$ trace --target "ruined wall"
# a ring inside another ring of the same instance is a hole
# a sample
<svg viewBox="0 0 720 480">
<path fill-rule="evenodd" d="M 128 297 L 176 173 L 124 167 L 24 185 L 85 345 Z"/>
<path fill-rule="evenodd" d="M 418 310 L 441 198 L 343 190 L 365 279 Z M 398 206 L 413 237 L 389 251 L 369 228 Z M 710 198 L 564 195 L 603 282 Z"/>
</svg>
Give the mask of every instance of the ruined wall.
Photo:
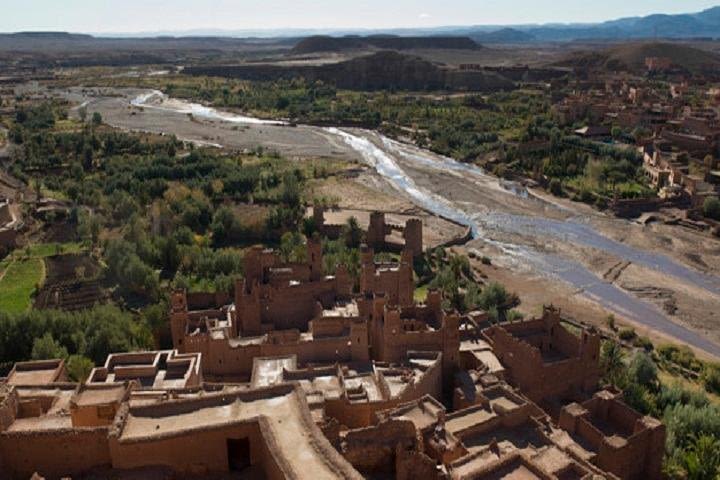
<svg viewBox="0 0 720 480">
<path fill-rule="evenodd" d="M 0 457 L 4 458 L 7 470 L 8 478 L 26 480 L 36 472 L 49 479 L 76 475 L 93 468 L 110 466 L 111 462 L 106 428 L 73 430 L 67 429 L 54 431 L 21 433 L 0 433 Z"/>
</svg>

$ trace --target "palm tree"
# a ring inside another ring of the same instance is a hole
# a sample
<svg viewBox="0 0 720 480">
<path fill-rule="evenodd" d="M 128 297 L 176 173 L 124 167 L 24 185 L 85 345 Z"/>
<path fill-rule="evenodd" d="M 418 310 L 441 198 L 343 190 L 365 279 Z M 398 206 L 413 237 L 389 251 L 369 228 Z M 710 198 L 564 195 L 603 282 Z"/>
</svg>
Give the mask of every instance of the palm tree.
<svg viewBox="0 0 720 480">
<path fill-rule="evenodd" d="M 346 246 L 350 248 L 355 248 L 359 247 L 362 242 L 363 232 L 359 225 L 357 218 L 355 216 L 351 216 L 347 221 L 343 229 L 343 232 L 345 239 Z"/>
<path fill-rule="evenodd" d="M 683 456 L 682 463 L 686 473 L 686 480 L 714 480 L 720 477 L 720 440 L 713 436 L 707 435 L 693 436 L 692 443 Z"/>
<path fill-rule="evenodd" d="M 623 376 L 625 370 L 624 353 L 621 347 L 617 342 L 611 341 L 607 341 L 603 344 L 601 356 L 601 364 L 604 370 L 606 380 L 613 385 L 617 386 Z"/>
</svg>

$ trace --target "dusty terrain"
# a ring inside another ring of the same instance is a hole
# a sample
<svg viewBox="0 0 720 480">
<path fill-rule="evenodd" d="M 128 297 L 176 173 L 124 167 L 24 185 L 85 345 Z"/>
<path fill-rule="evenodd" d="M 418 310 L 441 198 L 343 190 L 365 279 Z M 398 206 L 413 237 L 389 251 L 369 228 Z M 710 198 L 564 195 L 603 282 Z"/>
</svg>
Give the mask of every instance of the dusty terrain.
<svg viewBox="0 0 720 480">
<path fill-rule="evenodd" d="M 319 157 L 342 156 L 346 149 L 339 145 L 332 136 L 324 134 L 322 130 L 303 126 L 281 126 L 269 124 L 249 124 L 210 119 L 188 113 L 175 111 L 170 108 L 155 108 L 151 106 L 135 107 L 130 102 L 145 91 L 128 89 L 119 93 L 110 89 L 76 89 L 66 91 L 53 92 L 77 103 L 86 105 L 89 112 L 99 112 L 105 122 L 116 127 L 130 131 L 139 131 L 160 134 L 174 134 L 181 140 L 193 142 L 199 145 L 251 150 L 261 146 L 267 150 L 273 150 L 290 157 Z"/>
</svg>

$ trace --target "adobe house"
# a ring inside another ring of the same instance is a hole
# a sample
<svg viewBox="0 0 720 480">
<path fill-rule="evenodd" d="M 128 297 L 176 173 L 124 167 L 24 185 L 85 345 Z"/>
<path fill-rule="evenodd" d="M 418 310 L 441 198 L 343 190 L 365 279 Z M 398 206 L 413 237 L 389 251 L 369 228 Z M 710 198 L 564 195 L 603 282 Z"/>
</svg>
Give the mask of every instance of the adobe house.
<svg viewBox="0 0 720 480">
<path fill-rule="evenodd" d="M 300 385 L 283 384 L 276 386 L 230 392 L 213 393 L 127 408 L 110 433 L 110 448 L 113 469 L 129 469 L 152 465 L 167 467 L 178 473 L 193 476 L 236 471 L 246 475 L 271 479 L 306 478 L 308 471 L 317 479 L 358 479 L 362 478 L 329 443 L 312 419 Z"/>
<path fill-rule="evenodd" d="M 662 479 L 662 458 L 664 453 L 666 432 L 664 425 L 659 420 L 640 414 L 621 401 L 621 394 L 606 390 L 597 393 L 590 399 L 582 403 L 573 403 L 564 407 L 560 413 L 559 426 L 567 432 L 588 451 L 590 460 L 600 468 L 616 475 L 623 480 L 640 479 Z"/>
<path fill-rule="evenodd" d="M 179 291 L 172 295 L 170 318 L 174 346 L 179 352 L 203 354 L 203 375 L 222 380 L 248 381 L 253 370 L 253 358 L 295 354 L 299 364 L 381 361 L 395 363 L 403 362 L 410 351 L 441 352 L 444 378 L 449 380 L 458 365 L 459 333 L 459 317 L 455 314 L 442 311 L 440 292 L 431 292 L 425 305 L 416 305 L 413 298 L 414 286 L 410 252 L 404 252 L 399 263 L 375 264 L 371 248 L 362 250 L 361 295 L 353 295 L 351 282 L 345 269 L 340 267 L 334 277 L 320 277 L 316 274 L 322 261 L 319 243 L 308 241 L 308 263 L 299 265 L 282 264 L 274 251 L 255 249 L 246 256 L 245 277 L 236 284 L 235 303 L 217 308 L 190 310 L 187 293 Z"/>
<path fill-rule="evenodd" d="M 598 334 L 588 329 L 583 330 L 578 337 L 562 326 L 560 312 L 552 307 L 545 307 L 541 318 L 521 322 L 496 325 L 482 331 L 500 361 L 506 368 L 506 377 L 510 383 L 518 388 L 529 398 L 537 403 L 590 394 L 596 390 L 600 377 L 601 371 L 599 362 L 600 338 Z"/>
<path fill-rule="evenodd" d="M 198 353 L 181 354 L 174 350 L 113 354 L 109 355 L 103 367 L 97 367 L 92 370 L 86 384 L 96 384 L 121 382 L 133 380 L 138 382 L 139 388 L 166 389 L 179 389 L 199 386 L 202 382 L 201 359 L 202 355 Z"/>
<path fill-rule="evenodd" d="M 377 414 L 378 423 L 372 427 L 349 431 L 343 434 L 340 450 L 355 467 L 367 474 L 382 472 L 396 473 L 396 478 L 413 478 L 406 474 L 421 466 L 424 479 L 448 479 L 520 478 L 524 479 L 593 478 L 602 473 L 597 467 L 574 455 L 566 445 L 557 444 L 550 434 L 552 428 L 547 418 L 536 405 L 504 384 L 498 383 L 486 389 L 479 403 L 447 414 L 444 406 L 431 397 L 425 397 Z M 401 446 L 394 452 L 385 447 L 389 438 Z M 369 448 L 370 438 L 378 438 L 378 449 Z M 407 423 L 414 425 L 416 433 L 407 432 Z M 421 442 L 412 442 L 416 438 L 420 438 Z"/>
<path fill-rule="evenodd" d="M 293 355 L 278 357 L 255 358 L 250 385 L 254 388 L 276 385 L 287 382 L 298 382 L 306 395 L 313 416 L 318 423 L 336 421 L 341 425 L 353 428 L 365 427 L 374 423 L 374 413 L 428 394 L 439 399 L 442 394 L 442 383 L 441 354 L 437 352 L 424 352 L 410 351 L 402 361 L 394 363 L 371 361 L 332 365 L 315 365 L 302 368 L 297 366 L 297 357 Z"/>
</svg>

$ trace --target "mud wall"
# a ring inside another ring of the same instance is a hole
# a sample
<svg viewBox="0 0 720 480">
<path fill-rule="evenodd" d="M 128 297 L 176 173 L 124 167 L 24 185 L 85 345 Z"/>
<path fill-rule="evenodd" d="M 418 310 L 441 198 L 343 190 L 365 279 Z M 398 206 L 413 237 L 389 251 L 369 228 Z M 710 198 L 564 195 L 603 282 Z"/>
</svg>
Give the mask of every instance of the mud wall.
<svg viewBox="0 0 720 480">
<path fill-rule="evenodd" d="M 80 474 L 93 468 L 111 466 L 110 452 L 106 428 L 99 429 L 65 430 L 45 432 L 13 433 L 4 433 L 0 435 L 0 457 L 4 458 L 8 478 L 26 480 L 36 472 L 48 480 Z"/>
</svg>

